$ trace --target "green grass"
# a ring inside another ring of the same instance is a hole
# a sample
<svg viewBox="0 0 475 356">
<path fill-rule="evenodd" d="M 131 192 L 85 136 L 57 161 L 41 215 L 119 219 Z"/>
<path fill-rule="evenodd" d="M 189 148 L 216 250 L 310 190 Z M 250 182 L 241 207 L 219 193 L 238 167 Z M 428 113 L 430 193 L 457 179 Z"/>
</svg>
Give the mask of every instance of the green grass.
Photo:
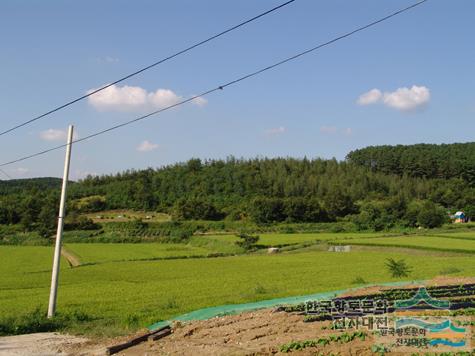
<svg viewBox="0 0 475 356">
<path fill-rule="evenodd" d="M 100 263 L 118 261 L 148 260 L 152 259 L 207 256 L 211 251 L 205 248 L 182 244 L 173 244 L 149 243 L 131 244 L 125 243 L 121 244 L 101 243 L 86 244 L 74 243 L 67 243 L 65 248 L 79 258 L 82 263 Z"/>
<path fill-rule="evenodd" d="M 245 302 L 328 291 L 350 287 L 356 278 L 361 278 L 369 283 L 394 281 L 384 267 L 386 258 L 405 259 L 413 269 L 409 279 L 426 279 L 439 275 L 441 270 L 455 266 L 461 270 L 453 275 L 475 276 L 475 264 L 472 256 L 438 256 L 429 254 L 423 259 L 418 255 L 388 252 L 358 251 L 347 253 L 334 253 L 318 251 L 294 252 L 274 255 L 247 255 L 202 259 L 112 262 L 69 268 L 63 260 L 58 298 L 58 311 L 64 314 L 79 313 L 86 316 L 83 321 L 68 326 L 69 332 L 112 335 L 127 332 L 182 313 L 209 306 Z M 46 311 L 49 290 L 52 247 L 0 246 L 1 271 L 0 276 L 0 320 L 30 312 L 39 307 Z M 94 244 L 79 246 L 78 254 L 84 253 L 85 259 L 106 261 L 110 256 L 110 244 L 94 253 L 86 248 L 98 247 Z M 117 256 L 128 256 L 125 250 L 118 250 Z M 165 253 L 156 249 L 156 253 Z"/>
<path fill-rule="evenodd" d="M 379 237 L 388 235 L 391 236 L 396 234 L 375 233 L 371 232 L 367 233 L 363 233 L 359 232 L 355 233 L 324 233 L 269 233 L 257 234 L 260 238 L 258 242 L 259 245 L 272 246 L 283 246 L 307 243 L 319 241 L 331 241 L 351 239 L 370 238 Z M 222 244 L 233 244 L 240 239 L 234 235 L 204 235 L 195 237 L 199 239 L 218 242 Z"/>
<path fill-rule="evenodd" d="M 207 249 L 210 253 L 214 254 L 218 253 L 227 254 L 240 254 L 245 252 L 242 248 L 236 245 L 237 237 L 233 235 L 229 235 L 211 236 L 205 235 L 203 236 L 194 236 L 190 238 L 189 244 L 190 246 L 201 247 Z"/>
<path fill-rule="evenodd" d="M 38 283 L 34 283 L 35 276 L 42 276 L 45 272 L 50 271 L 53 258 L 53 247 L 33 246 L 0 246 L 0 289 L 8 288 L 13 289 L 17 289 L 17 285 L 28 289 L 43 286 L 46 281 L 40 279 Z M 61 265 L 61 269 L 67 269 L 69 264 L 62 258 Z M 30 285 L 25 286 L 24 281 L 33 281 Z"/>
<path fill-rule="evenodd" d="M 344 240 L 348 239 L 369 238 L 380 237 L 386 235 L 383 233 L 363 233 L 359 232 L 355 233 L 346 233 L 306 233 L 284 234 L 260 234 L 259 244 L 271 246 L 284 245 L 296 244 L 309 242 L 316 241 L 323 241 Z"/>
<path fill-rule="evenodd" d="M 72 269 L 62 258 L 58 306 L 60 318 L 57 324 L 70 332 L 94 335 L 109 335 L 122 334 L 173 316 L 205 307 L 227 304 L 242 303 L 281 297 L 303 295 L 352 287 L 357 280 L 372 283 L 396 281 L 385 268 L 386 258 L 403 259 L 414 269 L 408 279 L 413 280 L 427 279 L 443 274 L 454 276 L 475 276 L 474 256 L 458 254 L 435 254 L 430 250 L 475 253 L 475 242 L 467 238 L 469 232 L 444 233 L 447 237 L 413 235 L 396 237 L 383 233 L 337 233 L 261 234 L 260 244 L 274 246 L 303 244 L 314 241 L 385 246 L 407 247 L 428 250 L 415 254 L 398 252 L 390 249 L 373 251 L 353 251 L 349 253 L 334 253 L 310 249 L 299 249 L 274 255 L 260 253 L 247 255 L 234 243 L 239 239 L 233 235 L 214 235 L 194 236 L 185 244 L 168 244 L 150 243 L 134 244 L 94 243 L 90 244 L 66 243 L 66 248 L 80 259 L 83 265 Z M 32 331 L 27 319 L 32 315 L 39 319 L 37 308 L 46 311 L 49 292 L 53 246 L 0 246 L 0 330 L 11 330 L 7 326 L 13 323 Z M 218 253 L 235 256 L 193 259 L 183 257 L 203 257 Z"/>
<path fill-rule="evenodd" d="M 475 231 L 473 232 L 458 232 L 446 233 L 442 233 L 432 234 L 435 236 L 451 237 L 454 238 L 471 239 L 475 240 Z"/>
<path fill-rule="evenodd" d="M 458 252 L 475 253 L 475 241 L 447 237 L 427 236 L 426 235 L 420 236 L 412 235 L 414 236 L 387 237 L 367 239 L 357 239 L 351 240 L 351 244 L 375 246 L 402 247 L 444 251 L 453 252 Z"/>
<path fill-rule="evenodd" d="M 238 239 L 234 236 L 193 236 L 188 243 L 139 243 L 135 244 L 127 243 L 66 243 L 65 248 L 79 258 L 82 264 L 92 264 L 109 262 L 130 261 L 162 259 L 200 257 L 204 257 L 216 255 L 226 255 L 241 254 L 245 252 L 242 248 L 238 247 L 234 242 Z"/>
</svg>

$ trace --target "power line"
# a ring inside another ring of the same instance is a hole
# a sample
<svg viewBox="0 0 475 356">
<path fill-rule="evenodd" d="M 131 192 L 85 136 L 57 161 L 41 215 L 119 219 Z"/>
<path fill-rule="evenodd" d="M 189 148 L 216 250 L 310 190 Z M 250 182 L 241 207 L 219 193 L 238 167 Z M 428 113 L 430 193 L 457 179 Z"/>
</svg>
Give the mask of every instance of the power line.
<svg viewBox="0 0 475 356">
<path fill-rule="evenodd" d="M 4 171 L 5 170 L 0 169 L 0 172 L 5 175 L 8 179 L 12 179 L 12 177 Z"/>
<path fill-rule="evenodd" d="M 204 92 L 166 107 L 136 118 L 89 135 L 85 137 L 74 140 L 72 143 L 78 143 L 117 129 L 145 119 L 152 116 L 182 105 L 220 90 L 255 76 L 291 61 L 329 45 L 376 25 L 402 13 L 410 10 L 428 1 L 429 0 L 423 0 L 414 4 L 392 13 L 380 19 L 346 33 L 333 39 L 301 52 L 285 59 L 236 79 Z M 1 164 L 0 167 L 6 166 L 51 152 L 67 146 L 67 144 L 63 144 L 58 146 L 54 147 L 26 156 Z"/>
<path fill-rule="evenodd" d="M 138 70 L 97 89 L 57 107 L 31 119 L 10 128 L 4 131 L 0 132 L 0 136 L 2 136 L 13 131 L 43 118 L 51 114 L 87 98 L 114 85 L 124 81 L 139 74 L 185 53 L 205 44 L 230 32 L 246 25 L 279 9 L 282 8 L 297 0 L 290 0 L 249 19 L 223 31 L 188 47 Z"/>
</svg>

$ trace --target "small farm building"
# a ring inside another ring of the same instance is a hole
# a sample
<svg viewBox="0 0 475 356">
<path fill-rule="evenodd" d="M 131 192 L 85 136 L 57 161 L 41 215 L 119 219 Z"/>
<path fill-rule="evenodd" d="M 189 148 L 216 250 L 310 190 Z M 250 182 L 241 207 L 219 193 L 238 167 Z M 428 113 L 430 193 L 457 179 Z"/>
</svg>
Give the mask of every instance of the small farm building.
<svg viewBox="0 0 475 356">
<path fill-rule="evenodd" d="M 459 211 L 454 214 L 454 223 L 463 223 L 467 222 L 467 218 L 464 212 L 463 211 Z"/>
</svg>

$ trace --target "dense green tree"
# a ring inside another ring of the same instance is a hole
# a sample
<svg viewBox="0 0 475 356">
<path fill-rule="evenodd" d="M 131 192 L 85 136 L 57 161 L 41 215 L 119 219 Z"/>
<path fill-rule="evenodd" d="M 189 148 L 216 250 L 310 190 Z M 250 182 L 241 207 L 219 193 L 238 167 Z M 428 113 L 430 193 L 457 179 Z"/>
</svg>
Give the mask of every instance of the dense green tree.
<svg viewBox="0 0 475 356">
<path fill-rule="evenodd" d="M 255 222 L 264 224 L 266 223 L 279 222 L 285 220 L 285 217 L 283 200 L 279 198 L 257 197 L 249 202 L 248 211 L 249 215 Z"/>
<path fill-rule="evenodd" d="M 353 216 L 352 220 L 360 230 L 372 230 L 379 231 L 391 228 L 392 227 L 397 224 L 404 225 L 403 219 L 407 212 L 407 206 L 404 198 L 397 196 L 389 199 L 374 201 L 365 201 L 360 204 L 360 214 Z"/>
<path fill-rule="evenodd" d="M 468 205 L 462 210 L 464 211 L 466 215 L 469 220 L 474 221 L 475 219 L 475 205 Z"/>
<path fill-rule="evenodd" d="M 433 228 L 442 226 L 448 219 L 448 215 L 445 209 L 438 205 L 429 201 L 425 201 L 422 205 L 417 218 L 417 221 L 420 226 L 428 228 Z"/>
<path fill-rule="evenodd" d="M 58 207 L 58 201 L 54 195 L 51 195 L 43 200 L 43 204 L 40 211 L 38 215 L 37 224 L 37 229 L 42 236 L 47 237 L 53 234 L 57 226 L 57 216 L 59 208 Z"/>
<path fill-rule="evenodd" d="M 328 221 L 328 217 L 326 212 L 319 201 L 314 198 L 295 197 L 291 197 L 283 200 L 283 213 L 282 218 L 284 218 L 290 222 L 323 222 Z"/>
<path fill-rule="evenodd" d="M 337 217 L 342 217 L 356 212 L 357 208 L 354 203 L 354 202 L 348 194 L 346 194 L 342 187 L 332 186 L 324 197 L 323 201 L 324 203 L 324 207 L 328 215 L 330 220 L 336 220 Z"/>
<path fill-rule="evenodd" d="M 458 144 L 441 146 L 431 145 L 372 147 L 350 153 L 347 161 L 340 162 L 336 160 L 279 158 L 267 159 L 238 159 L 231 157 L 225 160 L 204 160 L 196 159 L 156 169 L 130 170 L 116 174 L 97 177 L 90 176 L 79 182 L 70 185 L 68 197 L 68 211 L 88 212 L 115 209 L 153 210 L 172 213 L 176 219 L 221 219 L 226 215 L 228 219 L 251 219 L 259 223 L 337 221 L 351 216 L 362 228 L 383 229 L 396 225 L 417 226 L 422 202 L 430 201 L 452 211 L 475 205 L 475 187 L 472 183 L 475 144 Z M 50 192 L 59 195 L 60 180 L 47 178 L 35 180 L 0 181 L 0 224 L 16 224 L 21 220 L 26 229 L 35 229 L 41 221 L 51 221 L 46 216 L 55 216 L 57 211 L 42 207 Z"/>
<path fill-rule="evenodd" d="M 421 210 L 422 203 L 423 202 L 414 200 L 408 204 L 406 212 L 402 218 L 403 224 L 409 227 L 417 227 L 418 225 L 418 217 Z"/>
<path fill-rule="evenodd" d="M 219 220 L 223 218 L 223 214 L 219 212 L 213 204 L 203 199 L 195 198 L 188 199 L 181 199 L 177 201 L 173 209 L 172 216 L 176 219 L 180 220 L 181 219 L 187 220 L 191 219 L 200 220 Z"/>
<path fill-rule="evenodd" d="M 441 178 L 446 179 L 459 178 L 472 185 L 475 185 L 475 143 L 472 142 L 468 143 L 444 144 L 439 145 L 433 144 L 402 145 L 392 146 L 376 146 L 368 147 L 350 152 L 346 157 L 349 162 L 368 167 L 374 171 L 382 172 L 387 174 L 408 175 L 415 177 L 430 178 Z"/>
</svg>

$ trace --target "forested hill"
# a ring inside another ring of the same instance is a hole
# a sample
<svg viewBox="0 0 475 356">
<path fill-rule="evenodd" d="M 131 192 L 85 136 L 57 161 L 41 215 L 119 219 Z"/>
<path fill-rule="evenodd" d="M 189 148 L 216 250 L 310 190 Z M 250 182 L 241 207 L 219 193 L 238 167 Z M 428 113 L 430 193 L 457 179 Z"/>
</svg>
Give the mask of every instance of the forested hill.
<svg viewBox="0 0 475 356">
<path fill-rule="evenodd" d="M 450 179 L 451 178 L 460 178 L 475 186 L 475 142 L 467 143 L 441 144 L 442 145 L 430 144 L 402 145 L 392 146 L 374 146 L 361 149 L 350 152 L 347 156 L 347 161 L 352 163 L 370 168 L 374 171 L 390 174 L 405 175 L 415 177 L 438 178 Z"/>
<path fill-rule="evenodd" d="M 339 162 L 335 160 L 278 158 L 268 159 L 239 160 L 232 158 L 225 161 L 219 160 L 211 160 L 203 162 L 198 159 L 162 168 L 128 172 L 100 177 L 90 177 L 71 187 L 70 197 L 75 199 L 93 195 L 105 197 L 105 204 L 108 209 L 121 208 L 166 210 L 181 200 L 197 199 L 208 202 L 221 211 L 241 210 L 251 199 L 258 197 L 283 199 L 300 198 L 316 200 L 324 206 L 332 216 L 343 216 L 354 211 L 354 203 L 362 200 L 385 199 L 397 196 L 403 197 L 409 201 L 416 199 L 429 199 L 444 206 L 463 206 L 475 200 L 475 195 L 471 188 L 465 187 L 457 180 L 438 180 L 402 177 L 375 172 L 363 167 L 346 162 Z"/>
<path fill-rule="evenodd" d="M 128 209 L 166 212 L 171 213 L 174 219 L 194 220 L 249 219 L 257 223 L 290 222 L 330 222 L 342 219 L 351 219 L 362 229 L 382 229 L 398 224 L 406 226 L 437 226 L 432 221 L 436 216 L 438 225 L 447 218 L 447 209 L 472 211 L 475 219 L 475 189 L 458 178 L 448 179 L 431 179 L 383 173 L 348 161 L 340 162 L 333 160 L 284 158 L 243 160 L 230 158 L 226 160 L 212 160 L 202 161 L 197 159 L 156 169 L 149 169 L 88 178 L 71 185 L 68 194 L 68 214 L 86 213 L 112 209 Z M 40 180 L 0 183 L 9 187 L 8 193 L 0 194 L 0 224 L 15 224 L 20 222 L 26 229 L 40 229 L 47 231 L 54 228 L 60 186 L 59 180 Z"/>
<path fill-rule="evenodd" d="M 15 194 L 33 190 L 38 190 L 42 191 L 55 189 L 59 189 L 61 186 L 62 179 L 50 177 L 44 178 L 19 179 L 5 180 L 0 180 L 0 195 Z"/>
</svg>

